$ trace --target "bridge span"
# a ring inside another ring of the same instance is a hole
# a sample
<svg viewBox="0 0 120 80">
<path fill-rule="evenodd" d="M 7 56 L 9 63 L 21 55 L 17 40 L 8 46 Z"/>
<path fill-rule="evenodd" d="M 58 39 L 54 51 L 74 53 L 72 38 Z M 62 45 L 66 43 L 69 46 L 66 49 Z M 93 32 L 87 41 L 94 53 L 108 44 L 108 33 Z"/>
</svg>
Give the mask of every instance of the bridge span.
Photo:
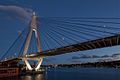
<svg viewBox="0 0 120 80">
<path fill-rule="evenodd" d="M 45 38 L 49 38 L 48 40 L 52 40 L 52 41 L 57 43 L 57 44 L 62 46 L 56 48 L 52 47 L 51 49 L 44 50 L 40 49 L 42 48 L 40 42 L 41 38 L 39 38 L 39 36 L 37 24 L 37 17 L 34 11 L 30 22 L 28 31 L 27 32 L 27 36 L 25 36 L 25 40 L 22 46 L 21 51 L 23 47 L 23 50 L 22 55 L 14 58 L 1 60 L 0 63 L 1 64 L 5 64 L 18 63 L 20 61 L 24 61 L 29 71 L 30 70 L 34 70 L 32 69 L 39 70 L 40 67 L 42 63 L 44 57 L 51 56 L 53 56 L 68 53 L 80 51 L 90 50 L 95 49 L 107 47 L 110 47 L 120 45 L 120 33 L 116 34 L 111 30 L 116 30 L 116 33 L 119 32 L 120 28 L 114 27 L 112 28 L 110 25 L 109 27 L 96 25 L 84 24 L 83 23 L 79 24 L 74 22 L 75 20 L 70 21 L 66 22 L 67 21 L 62 21 L 50 20 L 52 21 L 47 20 L 47 23 L 50 22 L 48 26 L 53 23 L 56 23 L 53 26 L 57 26 L 57 28 L 56 27 L 52 27 L 52 29 L 50 30 L 54 31 L 50 33 L 46 32 L 47 36 L 45 34 L 44 36 Z M 29 49 L 33 34 L 34 34 L 35 42 L 36 40 L 37 51 L 35 52 L 32 51 L 31 53 L 27 52 L 29 51 Z M 87 22 L 91 23 L 91 22 L 96 24 L 97 23 L 105 23 L 116 24 L 118 26 L 120 23 L 114 22 L 96 21 L 81 21 L 83 22 Z M 68 42 L 70 39 L 77 42 L 78 43 L 73 43 L 68 45 L 64 45 L 60 44 L 65 42 L 64 38 L 67 38 Z M 34 68 L 31 67 L 29 60 L 36 60 L 38 62 Z M 92 37 L 96 37 L 98 38 L 88 40 L 88 37 L 87 38 L 81 35 L 78 34 L 80 33 L 87 36 Z M 57 36 L 57 40 L 54 37 L 50 35 L 51 33 Z M 103 37 L 102 35 L 105 33 L 107 35 L 109 34 L 110 36 L 106 37 L 108 36 Z M 59 33 L 60 31 L 53 30 L 53 28 L 55 28 L 58 30 L 64 30 Z M 47 40 L 43 39 L 45 40 L 42 41 L 46 42 L 47 47 L 49 47 L 47 43 L 48 43 Z M 73 29 L 69 26 L 74 26 L 78 27 L 75 29 L 74 27 Z M 86 41 L 80 42 L 78 41 L 82 40 L 84 39 Z M 13 45 L 8 49 L 7 53 L 10 50 Z M 96 36 L 95 31 L 98 32 Z M 67 33 L 62 34 L 60 33 L 65 32 Z M 77 37 L 77 39 L 72 39 L 75 37 Z M 104 30 L 103 29 L 107 30 L 109 31 L 102 31 Z M 83 39 L 78 39 L 78 37 L 81 38 Z M 5 57 L 6 54 L 2 56 Z M 90 32 L 91 33 L 86 33 L 86 32 Z M 102 34 L 101 37 L 99 34 Z M 62 36 L 62 40 L 61 41 L 61 36 Z M 83 26 L 87 26 L 87 27 L 83 27 Z M 88 26 L 91 28 L 87 28 Z M 80 21 L 80 20 L 76 20 L 78 21 Z M 69 34 L 68 35 L 68 36 L 65 35 Z M 17 38 L 16 42 L 18 40 Z M 56 41 L 58 40 L 60 40 L 60 41 Z M 62 26 L 65 25 L 64 27 Z M 98 30 L 101 29 L 102 29 L 102 30 Z M 70 32 L 73 31 L 75 32 Z M 84 30 L 86 31 L 83 31 Z M 84 32 L 81 32 L 82 31 Z"/>
<path fill-rule="evenodd" d="M 90 41 L 77 44 L 73 44 L 71 45 L 58 48 L 45 51 L 32 53 L 31 55 L 27 55 L 28 58 L 40 57 L 53 56 L 67 53 L 81 51 L 90 50 L 99 48 L 110 47 L 118 45 L 120 45 L 120 35 L 118 35 L 120 34 L 108 37 L 103 38 Z"/>
<path fill-rule="evenodd" d="M 53 56 L 67 53 L 81 51 L 90 50 L 99 48 L 110 47 L 120 45 L 120 35 L 118 35 L 120 34 L 108 37 L 103 38 L 90 41 L 77 44 L 73 44 L 68 46 L 60 47 L 61 48 L 52 49 L 40 52 L 36 52 L 29 54 L 31 55 L 27 55 L 25 56 L 29 59 L 30 57 L 30 59 L 33 58 L 45 57 L 49 56 Z M 23 57 L 18 57 L 20 58 L 14 58 L 2 61 L 0 62 L 2 63 L 6 63 L 17 62 L 21 61 Z"/>
</svg>

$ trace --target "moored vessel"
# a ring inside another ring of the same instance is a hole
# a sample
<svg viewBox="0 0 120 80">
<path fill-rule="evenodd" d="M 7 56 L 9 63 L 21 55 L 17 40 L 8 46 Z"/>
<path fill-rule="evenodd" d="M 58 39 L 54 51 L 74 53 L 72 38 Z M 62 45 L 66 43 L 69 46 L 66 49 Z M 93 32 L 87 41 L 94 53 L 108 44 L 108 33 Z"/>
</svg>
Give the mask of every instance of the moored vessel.
<svg viewBox="0 0 120 80">
<path fill-rule="evenodd" d="M 0 68 L 0 77 L 4 77 L 17 76 L 19 75 L 19 68 L 15 67 L 17 68 Z"/>
</svg>

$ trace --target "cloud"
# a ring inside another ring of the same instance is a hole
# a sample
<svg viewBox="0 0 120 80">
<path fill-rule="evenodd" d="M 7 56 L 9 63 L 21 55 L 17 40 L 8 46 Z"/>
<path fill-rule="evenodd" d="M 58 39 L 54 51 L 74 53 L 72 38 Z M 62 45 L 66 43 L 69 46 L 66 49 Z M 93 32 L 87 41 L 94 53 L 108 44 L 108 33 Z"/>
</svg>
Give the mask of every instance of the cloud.
<svg viewBox="0 0 120 80">
<path fill-rule="evenodd" d="M 32 9 L 29 9 L 17 6 L 11 5 L 3 6 L 5 5 L 0 5 L 0 12 L 3 12 L 1 11 L 8 13 L 10 13 L 11 16 L 11 14 L 22 19 L 28 19 L 26 20 L 30 19 L 31 16 L 33 11 Z"/>
</svg>

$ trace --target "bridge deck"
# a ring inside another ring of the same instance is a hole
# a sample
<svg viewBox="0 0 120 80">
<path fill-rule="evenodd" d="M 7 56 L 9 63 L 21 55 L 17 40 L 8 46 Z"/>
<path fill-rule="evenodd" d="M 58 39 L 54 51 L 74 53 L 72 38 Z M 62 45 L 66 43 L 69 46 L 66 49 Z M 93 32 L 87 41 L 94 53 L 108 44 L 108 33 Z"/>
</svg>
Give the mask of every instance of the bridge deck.
<svg viewBox="0 0 120 80">
<path fill-rule="evenodd" d="M 79 51 L 90 50 L 100 48 L 109 47 L 117 45 L 120 45 L 120 35 L 116 35 L 108 37 L 107 37 L 95 40 L 85 42 L 71 45 L 58 48 L 45 51 L 41 52 L 34 53 L 28 56 L 28 57 L 33 58 L 31 57 L 36 57 L 43 56 L 41 57 L 48 56 L 52 56 L 66 53 Z"/>
<path fill-rule="evenodd" d="M 58 48 L 49 50 L 46 51 L 33 53 L 29 55 L 27 55 L 28 58 L 43 57 L 49 56 L 53 56 L 67 53 L 72 52 L 82 51 L 95 49 L 100 48 L 109 47 L 113 46 L 120 45 L 120 35 L 116 35 L 108 37 L 95 40 L 85 42 L 71 45 Z M 22 59 L 16 58 L 13 59 L 5 61 L 3 61 L 4 63 L 18 61 Z"/>
</svg>

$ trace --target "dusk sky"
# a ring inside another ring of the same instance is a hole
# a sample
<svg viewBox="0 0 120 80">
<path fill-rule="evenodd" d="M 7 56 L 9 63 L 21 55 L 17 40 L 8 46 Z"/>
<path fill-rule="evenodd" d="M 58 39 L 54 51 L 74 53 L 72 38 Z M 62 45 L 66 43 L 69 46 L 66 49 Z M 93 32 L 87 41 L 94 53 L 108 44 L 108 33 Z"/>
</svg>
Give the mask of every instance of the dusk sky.
<svg viewBox="0 0 120 80">
<path fill-rule="evenodd" d="M 35 11 L 38 17 L 109 17 L 107 18 L 111 17 L 120 18 L 120 0 L 0 0 L 0 54 L 3 55 L 13 42 L 18 36 L 18 32 L 23 30 L 24 28 L 28 26 L 28 22 L 30 21 L 32 11 Z M 78 56 L 81 54 L 100 54 L 98 55 L 110 54 L 120 53 L 120 48 L 118 45 L 117 47 L 93 50 L 94 51 L 87 51 L 79 52 L 68 54 L 58 56 L 47 58 L 45 63 L 64 63 L 66 60 L 66 63 L 75 63 L 71 61 L 73 56 Z M 24 10 L 28 12 L 26 14 L 24 11 Z M 13 7 L 17 7 L 18 8 L 13 8 Z M 16 10 L 14 9 L 18 9 L 18 11 Z M 49 60 L 51 61 L 48 61 Z M 79 60 L 78 61 L 79 63 Z"/>
</svg>

